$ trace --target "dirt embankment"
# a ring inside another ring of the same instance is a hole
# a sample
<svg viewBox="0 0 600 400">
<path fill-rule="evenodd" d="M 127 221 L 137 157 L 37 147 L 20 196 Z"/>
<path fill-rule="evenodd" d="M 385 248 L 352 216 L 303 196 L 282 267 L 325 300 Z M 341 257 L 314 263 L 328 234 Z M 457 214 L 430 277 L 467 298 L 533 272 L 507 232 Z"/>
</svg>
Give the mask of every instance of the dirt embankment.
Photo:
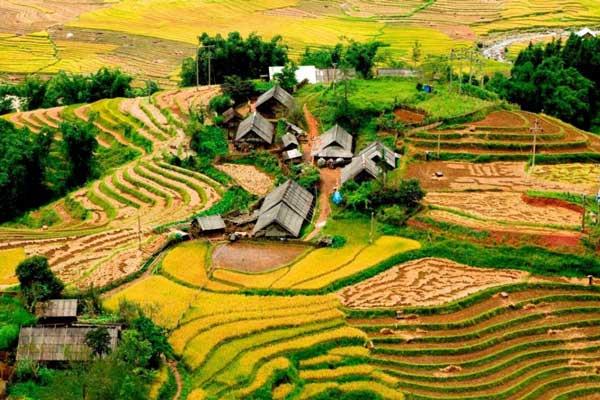
<svg viewBox="0 0 600 400">
<path fill-rule="evenodd" d="M 522 194 L 522 200 L 527 204 L 538 207 L 559 207 L 563 208 L 580 213 L 583 213 L 584 211 L 583 207 L 566 201 L 564 200 L 551 198 L 533 197 L 526 194 Z"/>
</svg>

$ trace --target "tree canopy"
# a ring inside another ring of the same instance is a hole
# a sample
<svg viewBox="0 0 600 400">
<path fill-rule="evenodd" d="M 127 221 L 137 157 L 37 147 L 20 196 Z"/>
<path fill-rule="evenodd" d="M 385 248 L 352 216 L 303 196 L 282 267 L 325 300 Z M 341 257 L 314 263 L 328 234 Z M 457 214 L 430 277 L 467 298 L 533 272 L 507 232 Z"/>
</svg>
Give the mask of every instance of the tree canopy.
<svg viewBox="0 0 600 400">
<path fill-rule="evenodd" d="M 598 118 L 600 91 L 600 39 L 596 38 L 584 39 L 572 34 L 564 44 L 560 40 L 551 42 L 545 45 L 540 44 L 536 45 L 531 44 L 519 54 L 512 69 L 510 79 L 498 74 L 490 81 L 488 87 L 510 101 L 520 104 L 523 109 L 535 112 L 543 111 L 584 129 L 590 129 L 600 124 Z"/>
<path fill-rule="evenodd" d="M 59 297 L 65 285 L 54 275 L 50 268 L 47 258 L 40 256 L 32 256 L 21 262 L 17 267 L 16 274 L 20 284 L 20 288 L 23 299 L 30 309 L 33 309 L 38 302 L 54 298 Z"/>
<path fill-rule="evenodd" d="M 200 84 L 209 84 L 209 61 L 211 72 L 211 83 L 224 83 L 225 77 L 234 75 L 244 79 L 255 79 L 268 73 L 268 66 L 285 65 L 288 61 L 287 47 L 282 42 L 281 36 L 276 36 L 269 40 L 263 40 L 261 36 L 253 33 L 244 39 L 239 32 L 231 32 L 225 37 L 219 34 L 214 36 L 204 33 L 199 37 L 199 46 L 196 57 L 184 60 L 181 73 L 181 85 L 186 86 L 196 85 L 197 78 Z"/>
</svg>

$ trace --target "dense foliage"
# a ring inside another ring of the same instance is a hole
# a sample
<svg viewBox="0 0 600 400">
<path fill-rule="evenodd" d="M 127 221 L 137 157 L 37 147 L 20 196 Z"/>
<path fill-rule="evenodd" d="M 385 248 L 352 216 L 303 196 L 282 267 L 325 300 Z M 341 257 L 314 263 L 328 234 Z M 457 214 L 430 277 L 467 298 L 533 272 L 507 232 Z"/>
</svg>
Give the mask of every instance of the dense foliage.
<svg viewBox="0 0 600 400">
<path fill-rule="evenodd" d="M 196 59 L 190 58 L 185 59 L 182 65 L 181 86 L 191 86 L 197 83 L 208 84 L 209 62 L 211 69 L 211 83 L 224 83 L 225 77 L 234 75 L 244 79 L 257 78 L 268 73 L 268 66 L 284 65 L 288 62 L 287 47 L 282 42 L 281 36 L 275 36 L 270 41 L 263 40 L 261 36 L 252 33 L 245 39 L 237 32 L 230 32 L 226 38 L 219 34 L 212 36 L 204 32 L 199 38 L 199 46 Z"/>
<path fill-rule="evenodd" d="M 89 179 L 97 176 L 96 160 L 93 153 L 97 150 L 96 129 L 91 122 L 78 121 L 61 123 L 59 130 L 62 136 L 62 141 L 54 141 L 54 132 L 46 128 L 34 135 L 28 128 L 18 129 L 9 123 L 0 119 L 0 221 L 9 220 L 30 209 L 37 207 L 53 198 L 60 197 L 72 189 L 81 186 Z"/>
<path fill-rule="evenodd" d="M 33 256 L 21 262 L 17 267 L 16 274 L 19 281 L 21 294 L 27 306 L 32 310 L 38 302 L 54 298 L 58 298 L 64 288 L 64 284 L 56 277 L 50 268 L 47 258 L 40 256 Z"/>
<path fill-rule="evenodd" d="M 0 296 L 0 350 L 7 350 L 11 348 L 15 345 L 19 334 L 20 326 L 32 324 L 35 321 L 35 317 L 26 310 L 21 302 L 17 298 L 6 296 Z"/>
<path fill-rule="evenodd" d="M 0 85 L 0 114 L 13 111 L 6 96 L 15 96 L 24 100 L 21 105 L 22 110 L 33 110 L 39 108 L 45 108 L 64 105 L 93 102 L 102 99 L 120 97 L 131 97 L 151 94 L 159 90 L 158 85 L 153 82 L 147 82 L 146 88 L 134 89 L 131 85 L 133 78 L 118 69 L 102 68 L 96 72 L 88 75 L 67 73 L 62 71 L 45 81 L 35 76 L 29 76 L 22 83 L 15 85 Z"/>
<path fill-rule="evenodd" d="M 350 40 L 347 44 L 339 43 L 335 46 L 316 49 L 307 48 L 304 53 L 301 60 L 301 64 L 306 65 L 314 65 L 318 68 L 334 68 L 334 66 L 340 69 L 349 68 L 353 68 L 362 78 L 370 78 L 373 74 L 372 70 L 375 63 L 375 60 L 378 50 L 385 45 L 382 41 L 371 41 L 363 43 Z"/>
<path fill-rule="evenodd" d="M 240 104 L 248 101 L 255 93 L 255 87 L 253 82 L 249 80 L 245 80 L 236 75 L 224 77 L 224 81 L 222 85 L 222 90 L 224 94 L 229 96 L 236 104 Z"/>
<path fill-rule="evenodd" d="M 521 105 L 524 109 L 535 112 L 543 111 L 584 129 L 589 129 L 600 124 L 598 112 L 600 96 L 600 38 L 584 39 L 572 34 L 564 44 L 560 40 L 549 43 L 545 46 L 531 44 L 518 55 L 509 79 L 498 74 L 489 82 L 489 87 L 505 98 Z"/>
</svg>

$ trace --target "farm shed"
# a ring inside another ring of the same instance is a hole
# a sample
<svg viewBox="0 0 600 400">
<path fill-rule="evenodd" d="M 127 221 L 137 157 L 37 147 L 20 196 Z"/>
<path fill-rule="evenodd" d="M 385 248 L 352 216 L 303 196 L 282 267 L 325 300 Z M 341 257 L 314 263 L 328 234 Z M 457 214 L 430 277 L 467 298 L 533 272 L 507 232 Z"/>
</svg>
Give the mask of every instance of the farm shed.
<svg viewBox="0 0 600 400">
<path fill-rule="evenodd" d="M 289 162 L 287 161 L 294 163 L 298 162 L 302 160 L 302 154 L 298 148 L 286 151 L 282 154 L 282 157 L 284 162 Z"/>
<path fill-rule="evenodd" d="M 327 163 L 331 166 L 335 164 L 349 162 L 353 155 L 352 151 L 353 141 L 353 137 L 348 132 L 338 125 L 335 126 L 320 136 L 317 141 L 316 145 L 316 149 L 313 153 L 313 157 L 317 160 L 319 164 L 323 164 Z"/>
<path fill-rule="evenodd" d="M 204 233 L 212 233 L 221 231 L 225 231 L 226 226 L 224 221 L 220 215 L 213 215 L 211 216 L 207 216 L 195 218 L 191 221 L 190 230 L 190 235 L 193 237 L 197 237 Z"/>
<path fill-rule="evenodd" d="M 50 300 L 36 305 L 35 313 L 40 324 L 69 324 L 75 322 L 77 319 L 77 309 L 78 303 L 77 299 L 57 299 L 55 300 Z"/>
<path fill-rule="evenodd" d="M 343 184 L 351 179 L 360 182 L 378 178 L 382 172 L 396 168 L 399 155 L 377 140 L 362 150 L 357 156 L 352 159 L 351 163 L 344 167 L 341 172 L 341 183 Z"/>
<path fill-rule="evenodd" d="M 78 361 L 88 360 L 91 352 L 89 347 L 85 343 L 86 334 L 98 327 L 90 326 L 50 327 L 42 326 L 40 327 L 23 327 L 20 332 L 17 353 L 17 360 L 29 360 L 43 362 Z M 116 349 L 120 327 L 109 326 L 107 329 L 110 336 L 110 342 L 109 346 L 112 351 Z"/>
<path fill-rule="evenodd" d="M 275 86 L 263 94 L 258 98 L 255 106 L 256 110 L 270 117 L 280 116 L 292 110 L 295 105 L 295 101 L 292 95 L 290 94 L 278 85 Z"/>
<path fill-rule="evenodd" d="M 296 137 L 296 136 L 291 133 L 287 133 L 281 137 L 282 146 L 282 150 L 287 151 L 295 149 L 298 149 L 299 145 L 299 143 Z"/>
<path fill-rule="evenodd" d="M 286 122 L 287 125 L 286 130 L 287 133 L 290 133 L 297 137 L 303 137 L 307 134 L 306 133 L 303 129 L 289 122 Z"/>
<path fill-rule="evenodd" d="M 222 114 L 223 119 L 223 123 L 226 128 L 230 130 L 231 130 L 235 129 L 244 118 L 239 112 L 232 107 L 228 109 Z"/>
<path fill-rule="evenodd" d="M 235 141 L 240 145 L 247 145 L 253 147 L 261 147 L 272 145 L 275 131 L 274 125 L 257 112 L 255 112 L 240 123 L 236 134 Z"/>
<path fill-rule="evenodd" d="M 276 237 L 298 237 L 304 221 L 308 219 L 311 213 L 313 204 L 314 196 L 308 191 L 294 181 L 289 180 L 278 187 L 266 196 L 261 207 L 258 219 L 253 231 L 253 236 Z"/>
</svg>

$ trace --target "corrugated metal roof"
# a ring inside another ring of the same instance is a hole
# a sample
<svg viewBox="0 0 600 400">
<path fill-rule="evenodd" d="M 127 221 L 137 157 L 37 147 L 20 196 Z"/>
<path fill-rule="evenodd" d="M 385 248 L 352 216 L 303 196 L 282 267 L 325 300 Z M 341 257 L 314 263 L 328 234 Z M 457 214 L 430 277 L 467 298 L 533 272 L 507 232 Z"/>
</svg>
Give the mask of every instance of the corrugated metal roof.
<svg viewBox="0 0 600 400">
<path fill-rule="evenodd" d="M 214 215 L 210 216 L 206 216 L 197 218 L 197 221 L 200 227 L 204 231 L 208 231 L 225 229 L 225 223 L 220 215 Z"/>
<path fill-rule="evenodd" d="M 257 109 L 262 105 L 268 101 L 274 98 L 275 99 L 289 110 L 292 110 L 295 104 L 295 101 L 292 95 L 290 94 L 278 85 L 276 85 L 264 93 L 258 98 L 255 106 Z"/>
<path fill-rule="evenodd" d="M 299 143 L 296 137 L 296 136 L 291 133 L 287 133 L 281 137 L 281 140 L 284 148 L 288 149 L 290 146 L 295 147 L 293 146 L 298 147 Z"/>
<path fill-rule="evenodd" d="M 371 176 L 371 177 L 376 178 L 381 174 L 381 169 L 371 160 L 365 155 L 364 155 L 353 158 L 352 162 L 344 167 L 341 172 L 341 183 L 343 184 L 349 180 L 353 179 L 361 173 L 365 172 Z"/>
<path fill-rule="evenodd" d="M 236 135 L 236 141 L 242 140 L 243 138 L 251 132 L 253 132 L 267 143 L 272 144 L 275 130 L 273 124 L 272 124 L 258 113 L 254 112 L 240 123 Z"/>
<path fill-rule="evenodd" d="M 379 141 L 375 141 L 370 144 L 357 155 L 357 157 L 366 156 L 369 160 L 382 159 L 392 168 L 396 168 L 396 161 L 400 156 Z"/>
<path fill-rule="evenodd" d="M 36 315 L 41 318 L 49 318 L 72 317 L 77 317 L 77 306 L 78 302 L 77 299 L 56 299 L 54 300 L 49 300 L 45 302 L 38 304 L 36 308 Z"/>
<path fill-rule="evenodd" d="M 72 360 L 77 361 L 89 359 L 91 352 L 89 347 L 85 343 L 86 334 L 96 327 L 41 327 L 23 327 L 20 332 L 17 353 L 17 360 L 52 361 L 68 361 Z M 111 350 L 116 350 L 119 328 L 113 327 L 106 327 L 110 336 L 110 342 L 109 346 Z"/>
<path fill-rule="evenodd" d="M 293 150 L 289 150 L 283 153 L 283 159 L 286 160 L 284 161 L 297 159 L 302 157 L 302 153 L 297 149 L 291 149 Z"/>
</svg>

